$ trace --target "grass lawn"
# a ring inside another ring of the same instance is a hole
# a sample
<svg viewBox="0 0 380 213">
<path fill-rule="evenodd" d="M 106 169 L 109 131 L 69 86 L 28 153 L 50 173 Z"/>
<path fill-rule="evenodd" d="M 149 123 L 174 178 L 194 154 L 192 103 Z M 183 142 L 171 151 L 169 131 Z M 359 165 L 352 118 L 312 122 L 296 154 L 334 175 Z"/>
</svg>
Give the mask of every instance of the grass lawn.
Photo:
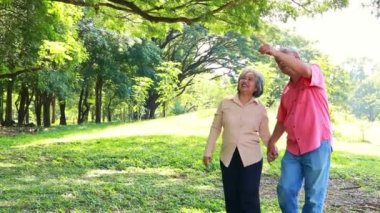
<svg viewBox="0 0 380 213">
<path fill-rule="evenodd" d="M 213 113 L 212 109 L 180 116 L 128 124 L 112 124 L 73 126 L 51 128 L 32 135 L 0 136 L 0 212 L 176 212 L 224 212 L 224 205 L 221 178 L 218 161 L 218 150 L 215 154 L 212 166 L 207 169 L 203 166 L 201 160 Z M 336 140 L 332 163 L 330 187 L 325 212 L 376 212 L 380 205 L 380 169 L 378 165 L 380 157 L 380 148 L 378 144 L 345 142 Z M 265 162 L 261 186 L 262 212 L 279 212 L 275 190 L 276 183 L 280 172 L 280 161 L 276 160 L 271 166 Z M 281 142 L 282 152 L 285 145 Z"/>
</svg>

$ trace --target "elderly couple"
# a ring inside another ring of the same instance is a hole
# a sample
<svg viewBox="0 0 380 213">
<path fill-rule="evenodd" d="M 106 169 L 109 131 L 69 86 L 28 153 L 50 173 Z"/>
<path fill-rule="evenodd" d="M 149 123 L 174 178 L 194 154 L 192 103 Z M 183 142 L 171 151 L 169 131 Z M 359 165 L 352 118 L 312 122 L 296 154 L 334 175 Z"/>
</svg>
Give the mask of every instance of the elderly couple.
<svg viewBox="0 0 380 213">
<path fill-rule="evenodd" d="M 319 66 L 315 64 L 307 64 L 302 62 L 298 53 L 292 49 L 284 48 L 278 50 L 267 44 L 260 46 L 259 52 L 273 57 L 281 72 L 289 76 L 290 80 L 283 90 L 277 116 L 277 122 L 271 135 L 269 131 L 267 113 L 263 104 L 256 99 L 263 93 L 263 78 L 256 70 L 248 69 L 243 71 L 238 80 L 237 94 L 233 97 L 224 99 L 220 104 L 216 112 L 211 128 L 204 154 L 203 161 L 206 166 L 210 164 L 217 139 L 223 129 L 223 139 L 220 157 L 220 162 L 225 200 L 226 211 L 229 213 L 260 212 L 259 188 L 263 162 L 259 141 L 261 137 L 267 148 L 267 159 L 269 163 L 278 157 L 276 143 L 283 133 L 287 132 L 287 142 L 286 151 L 281 162 L 281 175 L 277 188 L 278 201 L 282 212 L 289 213 L 298 212 L 298 198 L 300 189 L 304 184 L 305 196 L 305 202 L 301 212 L 310 213 L 318 213 L 323 212 L 324 202 L 328 184 L 330 164 L 332 134 L 328 107 L 328 103 L 323 75 Z"/>
</svg>

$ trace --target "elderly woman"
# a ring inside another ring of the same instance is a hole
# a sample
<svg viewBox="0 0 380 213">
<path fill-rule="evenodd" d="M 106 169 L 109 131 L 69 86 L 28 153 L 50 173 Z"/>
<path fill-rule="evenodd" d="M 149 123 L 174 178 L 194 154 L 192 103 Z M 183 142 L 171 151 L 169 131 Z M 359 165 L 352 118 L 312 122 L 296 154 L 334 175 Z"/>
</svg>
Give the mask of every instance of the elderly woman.
<svg viewBox="0 0 380 213">
<path fill-rule="evenodd" d="M 203 163 L 207 166 L 210 164 L 217 139 L 223 127 L 223 137 L 222 147 L 220 155 L 220 163 L 222 174 L 223 186 L 225 198 L 226 209 L 227 213 L 260 212 L 259 186 L 262 170 L 263 160 L 260 142 L 260 137 L 266 146 L 270 136 L 267 112 L 265 107 L 261 102 L 256 99 L 263 93 L 263 78 L 261 74 L 251 68 L 245 68 L 239 77 L 237 90 L 237 94 L 233 97 L 224 99 L 220 104 L 215 115 L 211 128 L 204 154 Z"/>
</svg>

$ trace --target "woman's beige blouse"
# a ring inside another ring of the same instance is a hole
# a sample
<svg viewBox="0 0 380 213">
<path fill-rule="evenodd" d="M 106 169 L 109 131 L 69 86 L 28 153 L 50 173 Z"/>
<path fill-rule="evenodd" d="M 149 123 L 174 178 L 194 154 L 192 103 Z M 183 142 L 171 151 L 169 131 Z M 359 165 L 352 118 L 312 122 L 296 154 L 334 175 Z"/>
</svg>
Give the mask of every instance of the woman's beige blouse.
<svg viewBox="0 0 380 213">
<path fill-rule="evenodd" d="M 222 141 L 223 141 L 221 150 L 220 159 L 227 168 L 231 161 L 231 159 L 236 148 L 237 148 L 241 157 L 244 167 L 254 164 L 262 159 L 262 154 L 261 147 L 259 142 L 261 137 L 266 146 L 270 136 L 267 112 L 264 105 L 253 97 L 247 104 L 244 105 L 239 101 L 238 94 L 233 97 L 224 99 L 220 104 L 215 115 L 210 131 L 204 155 L 211 157 L 214 150 L 216 142 L 223 127 Z"/>
</svg>

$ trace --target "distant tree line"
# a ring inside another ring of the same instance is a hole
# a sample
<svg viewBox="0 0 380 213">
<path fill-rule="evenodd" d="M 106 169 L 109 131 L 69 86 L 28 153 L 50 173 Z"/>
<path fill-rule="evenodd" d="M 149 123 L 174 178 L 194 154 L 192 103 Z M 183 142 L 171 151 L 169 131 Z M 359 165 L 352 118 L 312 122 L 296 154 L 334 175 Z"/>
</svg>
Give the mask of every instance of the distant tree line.
<svg viewBox="0 0 380 213">
<path fill-rule="evenodd" d="M 145 119 L 182 113 L 208 107 L 214 107 L 219 100 L 215 98 L 233 92 L 237 74 L 241 68 L 249 65 L 257 67 L 266 77 L 266 92 L 262 99 L 269 108 L 280 96 L 282 86 L 288 80 L 278 73 L 273 62 L 259 55 L 256 51 L 260 44 L 258 37 L 264 36 L 267 41 L 276 44 L 298 48 L 306 61 L 317 61 L 322 64 L 328 78 L 332 105 L 354 111 L 359 116 L 367 115 L 369 105 L 376 108 L 378 103 L 369 97 L 365 106 L 349 108 L 345 101 L 351 98 L 355 99 L 368 93 L 377 94 L 379 89 L 365 77 L 358 79 L 350 74 L 357 73 L 354 68 L 349 72 L 342 68 L 332 65 L 327 58 L 314 49 L 311 43 L 298 36 L 273 26 L 267 21 L 268 17 L 285 20 L 289 17 L 304 15 L 303 11 L 323 12 L 329 9 L 339 8 L 347 6 L 347 1 L 336 1 L 298 5 L 291 4 L 286 7 L 274 6 L 265 1 L 259 3 L 247 1 L 227 1 L 223 4 L 219 1 L 207 1 L 203 3 L 191 0 L 175 1 L 160 6 L 154 1 L 109 1 L 103 4 L 99 1 L 29 0 L 3 0 L 0 5 L 0 123 L 5 126 L 24 126 L 32 123 L 38 126 L 48 127 L 59 120 L 60 125 L 71 123 L 126 121 Z M 379 111 L 371 110 L 370 121 L 378 118 Z M 359 84 L 368 86 L 355 87 Z M 349 91 L 351 87 L 355 92 Z"/>
</svg>

